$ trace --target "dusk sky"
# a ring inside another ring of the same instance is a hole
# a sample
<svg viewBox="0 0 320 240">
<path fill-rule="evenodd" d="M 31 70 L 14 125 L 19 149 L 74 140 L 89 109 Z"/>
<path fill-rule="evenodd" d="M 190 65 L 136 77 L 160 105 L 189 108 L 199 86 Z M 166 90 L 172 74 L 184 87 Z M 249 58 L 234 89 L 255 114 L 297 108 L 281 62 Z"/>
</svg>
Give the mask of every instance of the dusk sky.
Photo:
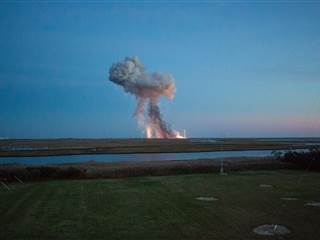
<svg viewBox="0 0 320 240">
<path fill-rule="evenodd" d="M 102 4 L 76 3 L 71 4 L 61 3 L 0 3 L 0 137 L 13 138 L 92 137 L 144 137 L 133 117 L 136 102 L 134 97 L 108 80 L 108 72 L 111 65 L 129 56 L 138 56 L 146 70 L 172 74 L 176 83 L 177 91 L 173 100 L 161 99 L 161 108 L 164 118 L 177 130 L 185 129 L 189 137 L 320 137 L 320 2 L 298 3 L 263 1 L 259 3 L 252 1 L 211 2 L 181 1 L 174 3 L 167 1 L 150 2 L 127 1 L 123 3 L 112 2 Z"/>
</svg>

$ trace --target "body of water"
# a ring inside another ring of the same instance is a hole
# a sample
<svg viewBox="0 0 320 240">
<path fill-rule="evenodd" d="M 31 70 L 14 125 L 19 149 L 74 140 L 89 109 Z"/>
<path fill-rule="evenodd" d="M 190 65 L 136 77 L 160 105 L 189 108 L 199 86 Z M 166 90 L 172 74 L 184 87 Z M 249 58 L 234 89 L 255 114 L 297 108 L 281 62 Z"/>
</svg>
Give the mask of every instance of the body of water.
<svg viewBox="0 0 320 240">
<path fill-rule="evenodd" d="M 53 156 L 26 157 L 0 157 L 0 164 L 7 163 L 37 164 L 58 163 L 71 163 L 92 161 L 103 162 L 131 161 L 143 161 L 166 160 L 184 160 L 207 159 L 221 158 L 238 157 L 261 157 L 272 156 L 273 150 L 249 150 L 245 151 L 228 151 L 206 152 L 175 153 L 154 153 L 132 154 L 87 154 L 75 155 Z M 287 150 L 282 150 L 283 153 Z M 303 149 L 298 151 L 304 151 Z"/>
</svg>

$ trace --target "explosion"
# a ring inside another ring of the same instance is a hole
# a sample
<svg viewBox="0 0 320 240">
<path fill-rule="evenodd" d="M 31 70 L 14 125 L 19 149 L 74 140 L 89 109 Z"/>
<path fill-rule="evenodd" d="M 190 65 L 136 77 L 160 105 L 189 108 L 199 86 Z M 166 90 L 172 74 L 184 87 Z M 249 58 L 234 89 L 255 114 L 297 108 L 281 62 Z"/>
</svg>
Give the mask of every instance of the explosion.
<svg viewBox="0 0 320 240">
<path fill-rule="evenodd" d="M 180 132 L 171 129 L 167 122 L 163 120 L 159 106 L 159 99 L 162 95 L 169 100 L 173 100 L 176 89 L 173 77 L 169 74 L 161 74 L 156 72 L 152 73 L 145 72 L 143 66 L 137 57 L 126 57 L 123 62 L 116 63 L 112 65 L 109 71 L 109 80 L 123 87 L 124 91 L 136 96 L 137 100 L 137 106 L 134 115 L 137 120 L 139 125 L 145 132 L 147 138 L 186 138 Z M 145 109 L 147 104 L 147 110 Z"/>
</svg>

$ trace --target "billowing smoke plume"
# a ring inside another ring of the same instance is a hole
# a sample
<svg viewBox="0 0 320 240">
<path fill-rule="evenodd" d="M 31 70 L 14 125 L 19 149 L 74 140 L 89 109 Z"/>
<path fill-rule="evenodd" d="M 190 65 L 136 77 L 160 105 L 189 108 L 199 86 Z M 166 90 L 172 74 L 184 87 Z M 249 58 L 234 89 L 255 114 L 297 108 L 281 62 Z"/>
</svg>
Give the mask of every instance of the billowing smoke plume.
<svg viewBox="0 0 320 240">
<path fill-rule="evenodd" d="M 135 113 L 135 117 L 138 119 L 140 126 L 144 128 L 147 134 L 147 137 L 168 138 L 175 138 L 180 136 L 179 132 L 172 130 L 168 124 L 162 119 L 158 103 L 161 96 L 163 96 L 170 100 L 173 99 L 175 91 L 176 90 L 174 80 L 172 76 L 168 74 L 152 73 L 145 72 L 143 66 L 137 57 L 126 57 L 123 62 L 116 63 L 111 66 L 109 73 L 109 79 L 113 82 L 123 87 L 125 91 L 136 96 L 137 100 L 137 105 Z M 148 105 L 148 109 L 145 112 L 145 105 Z"/>
</svg>

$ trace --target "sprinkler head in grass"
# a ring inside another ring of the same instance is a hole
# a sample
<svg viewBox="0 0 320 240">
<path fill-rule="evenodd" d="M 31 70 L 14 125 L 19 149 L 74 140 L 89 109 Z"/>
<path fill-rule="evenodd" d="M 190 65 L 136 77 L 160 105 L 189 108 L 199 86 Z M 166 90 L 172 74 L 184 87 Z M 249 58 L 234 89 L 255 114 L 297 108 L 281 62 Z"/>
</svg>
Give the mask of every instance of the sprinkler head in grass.
<svg viewBox="0 0 320 240">
<path fill-rule="evenodd" d="M 253 232 L 259 235 L 268 236 L 282 235 L 289 234 L 291 231 L 286 227 L 282 225 L 276 224 L 266 224 L 257 227 L 253 229 Z"/>
<path fill-rule="evenodd" d="M 195 199 L 202 201 L 216 201 L 219 199 L 212 197 L 198 197 Z"/>
</svg>

